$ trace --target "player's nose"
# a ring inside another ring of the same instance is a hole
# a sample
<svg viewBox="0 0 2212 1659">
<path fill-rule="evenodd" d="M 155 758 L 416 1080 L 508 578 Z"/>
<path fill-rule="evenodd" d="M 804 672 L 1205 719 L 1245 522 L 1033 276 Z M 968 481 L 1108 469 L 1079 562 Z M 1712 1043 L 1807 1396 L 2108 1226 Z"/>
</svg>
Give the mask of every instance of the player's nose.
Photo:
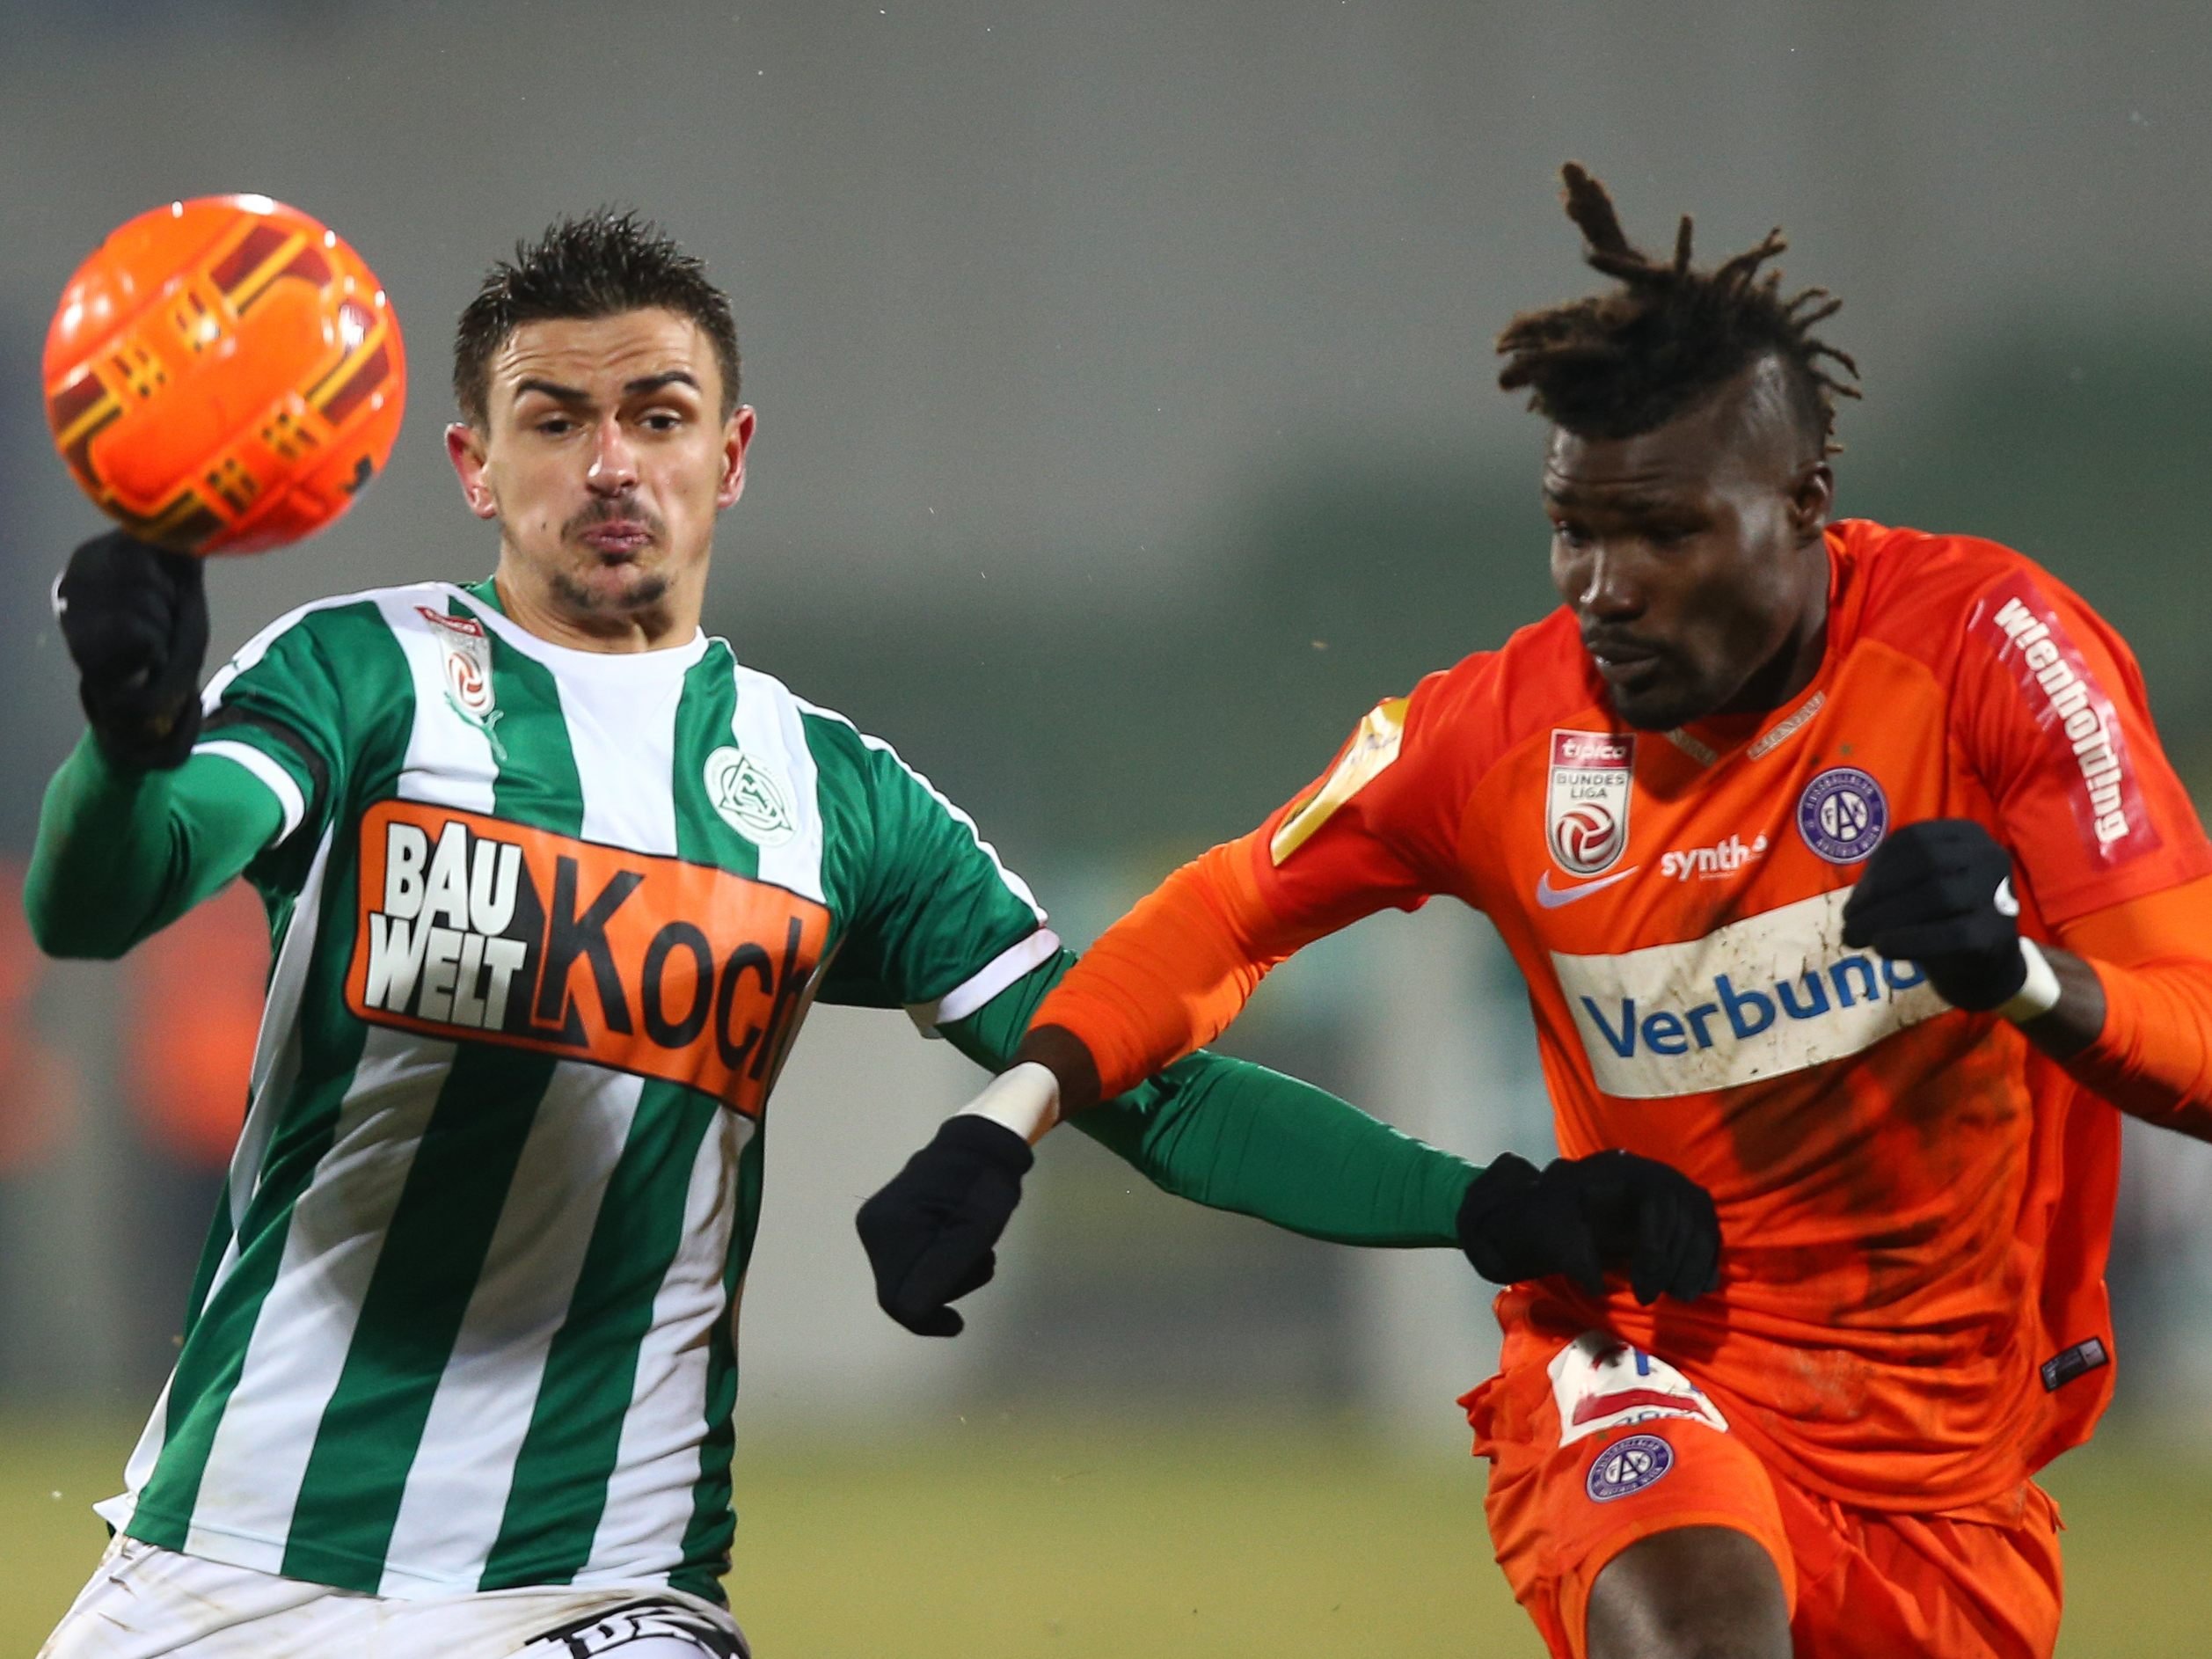
<svg viewBox="0 0 2212 1659">
<path fill-rule="evenodd" d="M 596 492 L 610 494 L 620 493 L 636 486 L 638 475 L 634 449 L 619 420 L 611 416 L 597 422 L 586 480 L 588 486 Z"/>
<path fill-rule="evenodd" d="M 1612 621 L 1640 615 L 1646 607 L 1646 596 L 1632 560 L 1602 542 L 1592 549 L 1569 600 L 1574 609 L 1582 617 Z"/>
</svg>

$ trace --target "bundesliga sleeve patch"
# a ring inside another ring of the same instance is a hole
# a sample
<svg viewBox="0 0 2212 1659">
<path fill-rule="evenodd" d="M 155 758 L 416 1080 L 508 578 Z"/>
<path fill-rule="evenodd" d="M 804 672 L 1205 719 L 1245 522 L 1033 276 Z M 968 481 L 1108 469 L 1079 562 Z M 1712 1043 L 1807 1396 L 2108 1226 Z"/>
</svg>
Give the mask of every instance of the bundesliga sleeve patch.
<svg viewBox="0 0 2212 1659">
<path fill-rule="evenodd" d="M 443 1038 L 524 1048 L 694 1087 L 749 1115 L 758 1114 L 807 1005 L 830 927 L 827 907 L 781 888 L 674 857 L 643 854 L 427 803 L 391 800 L 372 807 L 361 819 L 358 931 L 346 985 L 347 1008 L 360 1020 Z"/>
<path fill-rule="evenodd" d="M 2048 599 L 2029 578 L 2015 574 L 1977 603 L 1969 625 L 1991 647 L 2019 685 L 2032 717 L 2053 746 L 2053 761 L 2069 778 L 2068 796 L 2086 849 L 2108 866 L 2155 850 L 2161 843 L 2142 798 L 2117 712 Z"/>
<path fill-rule="evenodd" d="M 1286 815 L 1270 840 L 1271 861 L 1278 866 L 1316 833 L 1353 797 L 1398 759 L 1402 746 L 1405 719 L 1410 698 L 1398 697 L 1380 704 L 1366 716 L 1330 775 L 1310 799 Z"/>
</svg>

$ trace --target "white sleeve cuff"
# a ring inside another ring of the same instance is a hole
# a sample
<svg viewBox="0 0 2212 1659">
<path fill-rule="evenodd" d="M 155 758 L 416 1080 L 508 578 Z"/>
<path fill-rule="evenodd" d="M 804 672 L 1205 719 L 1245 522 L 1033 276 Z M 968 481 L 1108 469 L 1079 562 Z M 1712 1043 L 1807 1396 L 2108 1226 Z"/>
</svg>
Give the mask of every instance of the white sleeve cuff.
<svg viewBox="0 0 2212 1659">
<path fill-rule="evenodd" d="M 2046 957 L 2033 941 L 2022 937 L 2019 943 L 2028 970 L 2021 989 L 1997 1011 L 2005 1019 L 2017 1024 L 2029 1022 L 2049 1012 L 2059 1001 L 2062 991 L 2055 974 Z"/>
<path fill-rule="evenodd" d="M 278 844 L 289 837 L 303 820 L 307 804 L 296 781 L 279 763 L 252 745 L 228 739 L 216 739 L 197 742 L 191 753 L 219 756 L 237 764 L 263 783 L 275 797 L 283 814 L 283 827 L 276 840 Z"/>
<path fill-rule="evenodd" d="M 964 982 L 931 1003 L 909 1005 L 906 1012 L 925 1035 L 935 1036 L 938 1026 L 957 1021 L 976 1012 L 1014 983 L 1054 955 L 1062 943 L 1050 928 L 1040 928 L 1002 953 Z"/>
<path fill-rule="evenodd" d="M 1059 1119 L 1059 1082 L 1055 1073 L 1040 1063 L 1024 1062 L 999 1076 L 956 1115 L 980 1115 L 1009 1129 L 1033 1145 Z"/>
</svg>

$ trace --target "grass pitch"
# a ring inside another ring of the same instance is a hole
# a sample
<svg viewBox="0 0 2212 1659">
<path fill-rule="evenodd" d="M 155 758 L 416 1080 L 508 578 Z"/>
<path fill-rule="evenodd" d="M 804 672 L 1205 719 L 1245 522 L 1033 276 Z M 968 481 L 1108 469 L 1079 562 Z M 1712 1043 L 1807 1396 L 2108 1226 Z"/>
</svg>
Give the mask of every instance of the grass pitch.
<svg viewBox="0 0 2212 1659">
<path fill-rule="evenodd" d="M 763 1659 L 1249 1659 L 1311 1651 L 1356 1659 L 1541 1659 L 1542 1652 L 1491 1560 L 1479 1513 L 1481 1468 L 1471 1459 L 1408 1461 L 1310 1421 L 1161 1425 L 979 1420 L 916 1442 L 753 1443 L 739 1454 L 740 1528 L 730 1593 Z M 2201 1650 L 2202 1564 L 2212 1556 L 2211 1464 L 2114 1437 L 2055 1465 L 2047 1482 L 2066 1509 L 2070 1610 L 2060 1652 L 2070 1659 L 2165 1658 Z M 0 1656 L 31 1654 L 76 1591 L 105 1542 L 88 1502 L 111 1491 L 137 1424 L 16 1414 L 0 1420 Z"/>
</svg>

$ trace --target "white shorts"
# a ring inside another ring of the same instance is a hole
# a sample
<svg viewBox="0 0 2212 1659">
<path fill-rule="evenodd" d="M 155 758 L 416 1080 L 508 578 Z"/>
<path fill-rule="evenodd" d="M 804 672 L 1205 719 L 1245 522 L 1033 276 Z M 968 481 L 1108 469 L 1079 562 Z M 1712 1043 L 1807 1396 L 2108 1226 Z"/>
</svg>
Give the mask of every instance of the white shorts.
<svg viewBox="0 0 2212 1659">
<path fill-rule="evenodd" d="M 530 1588 L 412 1599 L 369 1596 L 191 1557 L 119 1535 L 73 1606 L 40 1652 L 39 1659 L 749 1659 L 749 1648 L 729 1613 L 699 1598 L 664 1588 L 576 1590 L 564 1587 Z"/>
</svg>

